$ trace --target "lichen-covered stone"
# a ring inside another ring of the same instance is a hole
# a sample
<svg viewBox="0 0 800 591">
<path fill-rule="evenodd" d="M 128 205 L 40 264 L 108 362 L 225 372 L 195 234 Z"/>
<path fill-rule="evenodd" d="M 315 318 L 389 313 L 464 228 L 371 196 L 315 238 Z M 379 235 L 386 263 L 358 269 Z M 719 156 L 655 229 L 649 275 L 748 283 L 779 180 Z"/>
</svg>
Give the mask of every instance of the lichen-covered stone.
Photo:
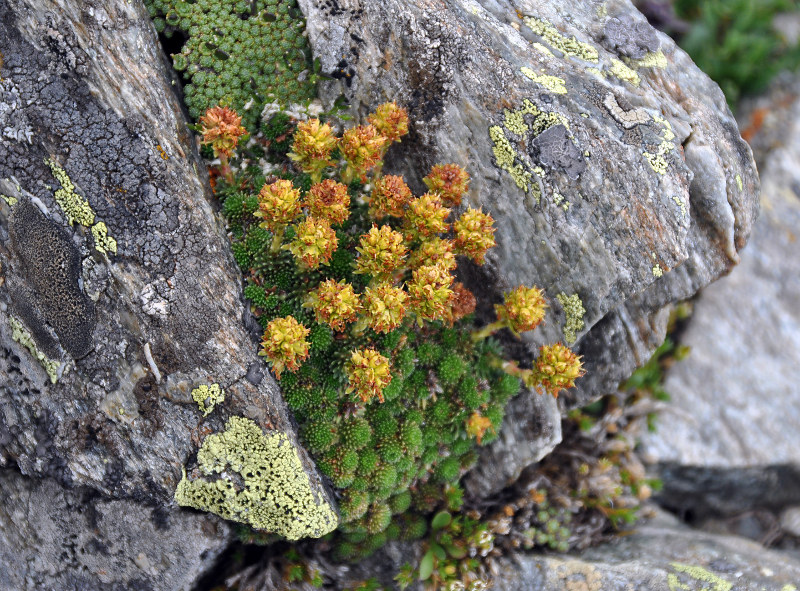
<svg viewBox="0 0 800 591">
<path fill-rule="evenodd" d="M 388 154 L 386 171 L 403 174 L 413 190 L 422 189 L 419 180 L 432 164 L 451 161 L 466 167 L 472 179 L 465 202 L 493 215 L 498 246 L 489 256 L 486 274 L 474 274 L 469 288 L 490 299 L 519 284 L 544 286 L 552 303 L 560 293 L 577 295 L 583 305 L 583 326 L 552 304 L 542 329 L 526 337 L 531 347 L 573 336 L 588 372 L 562 400 L 570 406 L 611 391 L 664 340 L 667 304 L 688 297 L 735 265 L 757 211 L 758 180 L 752 158 L 720 91 L 670 39 L 651 28 L 627 0 L 569 3 L 537 0 L 432 0 L 332 3 L 301 0 L 311 45 L 324 73 L 339 79 L 322 84 L 322 96 L 330 103 L 342 92 L 360 117 L 388 98 L 409 109 L 410 134 Z"/>
</svg>

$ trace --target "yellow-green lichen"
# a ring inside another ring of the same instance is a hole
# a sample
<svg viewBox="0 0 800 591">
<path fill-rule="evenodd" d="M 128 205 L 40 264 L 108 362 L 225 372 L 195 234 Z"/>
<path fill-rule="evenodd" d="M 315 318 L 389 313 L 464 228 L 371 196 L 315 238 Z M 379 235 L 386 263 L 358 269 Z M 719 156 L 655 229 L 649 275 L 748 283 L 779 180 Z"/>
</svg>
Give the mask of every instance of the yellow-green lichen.
<svg viewBox="0 0 800 591">
<path fill-rule="evenodd" d="M 649 52 L 643 57 L 639 59 L 630 59 L 626 60 L 631 67 L 636 68 L 666 68 L 668 64 L 666 57 L 661 49 L 656 52 Z"/>
<path fill-rule="evenodd" d="M 743 182 L 741 177 L 738 173 L 735 178 L 739 191 L 742 191 L 743 189 Z"/>
<path fill-rule="evenodd" d="M 789 584 L 787 584 L 782 587 L 781 591 L 797 591 L 797 587 L 795 585 Z"/>
<path fill-rule="evenodd" d="M 674 562 L 669 565 L 676 571 L 685 574 L 699 582 L 711 584 L 712 586 L 708 591 L 731 591 L 733 587 L 732 583 L 699 566 L 686 565 L 680 563 Z M 677 587 L 680 588 L 689 588 L 687 587 Z"/>
<path fill-rule="evenodd" d="M 85 199 L 75 192 L 75 186 L 64 169 L 59 166 L 53 159 L 46 159 L 45 162 L 50 168 L 53 175 L 60 184 L 62 188 L 55 191 L 54 196 L 55 200 L 61 208 L 67 217 L 69 225 L 73 225 L 75 221 L 84 226 L 89 227 L 94 224 L 95 218 L 95 214 L 89 204 Z"/>
<path fill-rule="evenodd" d="M 565 81 L 561 78 L 554 76 L 542 74 L 538 74 L 528 67 L 521 67 L 521 73 L 533 81 L 541 85 L 552 92 L 558 94 L 566 94 L 567 92 Z"/>
<path fill-rule="evenodd" d="M 654 277 L 659 278 L 663 276 L 663 271 L 659 264 L 656 264 L 652 269 L 652 273 Z"/>
<path fill-rule="evenodd" d="M 213 411 L 217 404 L 222 403 L 225 399 L 224 392 L 218 383 L 209 385 L 203 384 L 192 390 L 192 397 L 197 404 L 204 417 L 209 415 Z"/>
<path fill-rule="evenodd" d="M 0 198 L 2 198 L 9 206 L 13 207 L 18 201 L 15 197 L 6 195 L 4 194 L 0 194 Z"/>
<path fill-rule="evenodd" d="M 98 222 L 91 227 L 91 232 L 94 239 L 96 249 L 101 253 L 106 254 L 109 252 L 116 255 L 117 249 L 117 245 L 116 240 L 108 235 L 108 228 L 104 222 Z"/>
<path fill-rule="evenodd" d="M 61 364 L 59 361 L 50 359 L 47 355 L 40 351 L 29 331 L 24 326 L 19 320 L 12 316 L 8 316 L 8 320 L 12 330 L 12 339 L 27 348 L 30 352 L 39 362 L 45 370 L 52 383 L 56 383 L 59 377 L 59 371 Z"/>
<path fill-rule="evenodd" d="M 598 63 L 598 50 L 590 44 L 579 41 L 574 37 L 568 37 L 562 34 L 551 24 L 545 20 L 534 17 L 528 16 L 523 18 L 523 23 L 527 26 L 537 35 L 541 37 L 550 46 L 567 55 L 579 58 L 594 63 Z"/>
<path fill-rule="evenodd" d="M 672 198 L 675 203 L 680 207 L 682 218 L 686 218 L 688 214 L 686 204 L 683 198 L 673 194 Z"/>
<path fill-rule="evenodd" d="M 533 47 L 542 53 L 551 57 L 555 57 L 553 53 L 544 45 L 538 42 L 534 42 L 532 45 Z"/>
<path fill-rule="evenodd" d="M 636 71 L 632 69 L 618 59 L 612 57 L 611 62 L 611 66 L 608 70 L 609 73 L 620 80 L 627 82 L 635 86 L 639 86 L 640 82 L 640 78 Z"/>
<path fill-rule="evenodd" d="M 506 109 L 504 112 L 504 127 L 513 133 L 521 136 L 526 134 L 529 130 L 528 126 L 524 121 L 524 114 L 518 111 L 513 111 Z"/>
<path fill-rule="evenodd" d="M 516 153 L 500 126 L 490 126 L 489 131 L 490 137 L 494 144 L 493 151 L 497 165 L 502 169 L 509 173 L 517 186 L 527 193 L 531 182 L 531 173 L 525 170 L 524 165 L 517 163 L 515 165 Z"/>
<path fill-rule="evenodd" d="M 319 537 L 332 531 L 338 526 L 338 519 L 332 507 L 313 490 L 297 451 L 284 432 L 265 435 L 255 422 L 243 417 L 231 417 L 227 422 L 225 431 L 207 436 L 196 456 L 200 474 L 190 480 L 185 473 L 176 490 L 175 497 L 178 504 L 214 513 L 224 518 L 248 524 L 257 529 L 276 533 L 290 540 L 297 540 L 304 537 Z M 217 475 L 214 479 L 205 479 Z"/>
<path fill-rule="evenodd" d="M 663 126 L 662 135 L 662 140 L 654 154 L 646 151 L 642 153 L 655 172 L 661 175 L 665 175 L 668 165 L 665 155 L 675 147 L 672 141 L 675 137 L 671 125 L 664 117 L 654 114 L 652 119 Z"/>
<path fill-rule="evenodd" d="M 564 311 L 566 316 L 566 322 L 563 330 L 565 338 L 568 344 L 574 343 L 577 337 L 577 333 L 584 329 L 585 324 L 584 319 L 586 311 L 578 294 L 573 294 L 569 296 L 563 292 L 556 296 Z"/>
</svg>

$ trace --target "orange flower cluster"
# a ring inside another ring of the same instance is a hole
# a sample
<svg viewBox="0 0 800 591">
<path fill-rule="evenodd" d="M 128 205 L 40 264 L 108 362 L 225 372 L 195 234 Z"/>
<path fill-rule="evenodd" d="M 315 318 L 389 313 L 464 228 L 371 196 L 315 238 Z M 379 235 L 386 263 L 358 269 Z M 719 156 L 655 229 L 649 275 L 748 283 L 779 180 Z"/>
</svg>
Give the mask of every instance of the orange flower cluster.
<svg viewBox="0 0 800 591">
<path fill-rule="evenodd" d="M 447 232 L 450 225 L 445 221 L 451 210 L 442 206 L 442 202 L 438 195 L 431 193 L 426 193 L 411 201 L 404 217 L 406 235 L 409 240 L 424 240 L 439 234 Z"/>
<path fill-rule="evenodd" d="M 408 115 L 406 110 L 393 102 L 381 104 L 372 115 L 368 116 L 368 121 L 377 129 L 378 133 L 385 137 L 389 144 L 400 140 L 400 138 L 408 133 Z"/>
<path fill-rule="evenodd" d="M 463 195 L 467 192 L 469 181 L 469 174 L 461 167 L 454 164 L 446 164 L 442 165 L 435 165 L 431 170 L 430 174 L 423 179 L 430 192 L 434 193 L 439 195 L 443 202 L 452 207 L 457 207 L 461 202 Z"/>
<path fill-rule="evenodd" d="M 350 197 L 346 186 L 331 179 L 327 179 L 311 186 L 305 197 L 305 204 L 311 216 L 328 220 L 333 225 L 342 223 L 349 218 Z"/>
<path fill-rule="evenodd" d="M 202 136 L 201 145 L 211 144 L 215 157 L 229 158 L 237 146 L 239 138 L 247 133 L 245 128 L 241 124 L 241 117 L 233 110 L 227 107 L 216 106 L 207 110 L 205 114 L 198 119 Z"/>
<path fill-rule="evenodd" d="M 370 215 L 380 220 L 384 217 L 389 216 L 400 218 L 403 216 L 405 208 L 413 198 L 412 192 L 401 176 L 391 175 L 386 175 L 375 180 L 369 203 L 370 209 Z"/>
<path fill-rule="evenodd" d="M 423 266 L 413 271 L 412 281 L 407 284 L 412 308 L 416 314 L 420 325 L 423 320 L 434 320 L 438 318 L 446 318 L 452 302 L 453 292 L 450 288 L 453 282 L 453 277 L 447 269 L 440 265 Z"/>
</svg>

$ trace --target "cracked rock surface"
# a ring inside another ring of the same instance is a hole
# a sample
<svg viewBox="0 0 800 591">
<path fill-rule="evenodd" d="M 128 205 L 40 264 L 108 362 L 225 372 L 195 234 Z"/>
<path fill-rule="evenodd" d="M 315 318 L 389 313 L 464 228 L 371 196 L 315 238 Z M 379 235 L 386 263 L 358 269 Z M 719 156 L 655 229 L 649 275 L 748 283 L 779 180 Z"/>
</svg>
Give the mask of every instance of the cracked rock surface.
<svg viewBox="0 0 800 591">
<path fill-rule="evenodd" d="M 758 209 L 758 178 L 749 147 L 742 139 L 721 91 L 669 38 L 651 28 L 629 2 L 623 0 L 567 2 L 536 0 L 385 0 L 299 0 L 306 15 L 308 36 L 324 73 L 336 78 L 324 85 L 322 96 L 330 102 L 342 93 L 360 118 L 388 99 L 409 109 L 412 130 L 390 157 L 387 169 L 405 174 L 415 192 L 424 190 L 421 179 L 435 163 L 454 162 L 466 167 L 472 178 L 467 203 L 490 213 L 496 219 L 498 246 L 489 253 L 487 272 L 469 286 L 490 299 L 519 284 L 535 284 L 545 289 L 551 306 L 543 327 L 526 336 L 531 349 L 575 334 L 577 351 L 585 356 L 586 375 L 562 400 L 570 407 L 611 392 L 664 340 L 668 304 L 689 297 L 736 265 Z M 578 296 L 584 311 L 571 321 L 556 296 Z"/>
<path fill-rule="evenodd" d="M 79 530 L 90 510 L 101 516 L 119 512 L 115 530 L 104 517 L 93 542 L 80 538 L 81 560 L 56 562 L 47 552 L 30 566 L 30 574 L 7 572 L 2 576 L 21 576 L 3 588 L 158 589 L 181 588 L 205 568 L 231 537 L 229 527 L 214 516 L 178 508 L 172 497 L 186 467 L 191 481 L 195 454 L 208 435 L 222 430 L 228 418 L 241 415 L 268 433 L 284 433 L 298 453 L 309 485 L 319 506 L 333 503 L 306 453 L 300 448 L 279 390 L 257 356 L 257 343 L 245 328 L 240 276 L 228 247 L 192 137 L 187 128 L 148 15 L 140 2 L 82 2 L 66 0 L 0 0 L 0 363 L 0 485 L 10 522 L 5 521 L 1 572 L 26 562 L 30 551 L 25 532 L 63 527 L 65 535 Z M 205 419 L 190 391 L 203 384 L 219 384 L 226 399 Z M 100 568 L 105 551 L 135 560 L 141 540 L 147 540 L 147 568 Z M 155 530 L 144 515 L 154 512 L 166 516 Z M 51 503 L 59 515 L 46 517 Z M 19 511 L 27 511 L 29 522 L 19 519 Z M 80 583 L 68 583 L 79 571 Z"/>
</svg>

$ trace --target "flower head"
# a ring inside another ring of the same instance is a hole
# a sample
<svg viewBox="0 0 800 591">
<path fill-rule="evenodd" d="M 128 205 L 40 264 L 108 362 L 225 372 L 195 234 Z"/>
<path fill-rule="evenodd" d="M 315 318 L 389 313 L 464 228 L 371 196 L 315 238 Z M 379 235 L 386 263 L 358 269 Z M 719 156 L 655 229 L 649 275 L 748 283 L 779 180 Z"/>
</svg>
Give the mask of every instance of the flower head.
<svg viewBox="0 0 800 591">
<path fill-rule="evenodd" d="M 393 175 L 386 175 L 375 180 L 370 197 L 369 208 L 371 215 L 377 219 L 381 219 L 386 216 L 402 217 L 406 206 L 413 198 L 411 191 L 401 176 Z"/>
<path fill-rule="evenodd" d="M 459 282 L 453 285 L 453 295 L 450 302 L 451 307 L 448 313 L 447 321 L 451 324 L 474 312 L 476 308 L 477 301 L 473 293 Z"/>
<path fill-rule="evenodd" d="M 536 377 L 545 391 L 557 398 L 559 391 L 574 387 L 574 380 L 582 376 L 585 372 L 582 366 L 581 357 L 559 342 L 553 345 L 546 345 L 541 347 L 539 356 L 534 363 Z"/>
<path fill-rule="evenodd" d="M 383 390 L 391 381 L 389 360 L 373 349 L 354 350 L 346 367 L 349 380 L 348 392 L 356 392 L 363 402 L 367 402 L 376 397 L 383 403 Z"/>
<path fill-rule="evenodd" d="M 426 193 L 411 201 L 405 213 L 405 222 L 406 231 L 410 239 L 425 239 L 447 231 L 449 226 L 445 221 L 451 210 L 443 206 L 440 197 L 432 193 Z"/>
<path fill-rule="evenodd" d="M 360 254 L 356 262 L 356 273 L 363 274 L 368 274 L 376 277 L 380 277 L 389 275 L 402 266 L 407 253 L 407 248 L 404 243 L 402 234 L 385 225 L 379 228 L 373 225 L 369 232 L 361 237 L 360 244 L 356 249 Z"/>
<path fill-rule="evenodd" d="M 448 270 L 452 270 L 456 268 L 457 264 L 453 250 L 453 241 L 437 237 L 433 237 L 421 243 L 419 247 L 411 253 L 409 260 L 409 267 L 413 269 L 422 266 L 441 265 Z"/>
<path fill-rule="evenodd" d="M 456 251 L 469 257 L 479 264 L 483 264 L 486 252 L 496 244 L 493 234 L 495 230 L 493 226 L 494 221 L 491 215 L 483 213 L 479 210 L 469 208 L 453 225 L 456 234 L 455 243 Z"/>
<path fill-rule="evenodd" d="M 380 134 L 372 124 L 349 129 L 344 132 L 339 142 L 339 148 L 353 175 L 360 178 L 362 182 L 366 181 L 366 173 L 379 163 L 383 154 L 383 149 L 387 141 L 385 137 Z"/>
<path fill-rule="evenodd" d="M 278 180 L 270 184 L 265 184 L 261 189 L 258 195 L 258 210 L 254 212 L 254 216 L 262 218 L 261 226 L 274 232 L 292 221 L 299 215 L 301 207 L 300 196 L 300 191 L 294 187 L 290 180 Z"/>
<path fill-rule="evenodd" d="M 540 324 L 544 317 L 547 306 L 542 291 L 536 287 L 528 288 L 521 286 L 505 295 L 505 303 L 501 305 L 495 305 L 498 320 L 504 323 L 512 332 L 516 334 L 534 329 Z"/>
<path fill-rule="evenodd" d="M 398 139 L 408 133 L 408 114 L 405 108 L 400 107 L 394 102 L 388 102 L 379 106 L 373 114 L 369 115 L 368 120 L 377 130 L 381 135 L 388 139 L 388 144 L 400 140 Z"/>
<path fill-rule="evenodd" d="M 314 180 L 320 180 L 323 169 L 333 164 L 330 157 L 337 144 L 337 140 L 332 129 L 327 123 L 323 124 L 319 119 L 314 118 L 307 121 L 298 123 L 291 152 L 287 154 L 289 158 L 296 162 L 303 171 L 311 174 Z"/>
<path fill-rule="evenodd" d="M 352 285 L 344 281 L 337 281 L 330 279 L 319 284 L 318 288 L 309 294 L 309 299 L 304 305 L 314 310 L 317 322 L 327 324 L 337 331 L 343 331 L 346 324 L 354 320 L 361 309 L 358 295 L 354 291 Z"/>
<path fill-rule="evenodd" d="M 350 197 L 346 186 L 331 179 L 327 179 L 319 183 L 312 185 L 305 198 L 305 203 L 309 210 L 311 216 L 326 219 L 332 224 L 342 224 L 349 216 Z"/>
<path fill-rule="evenodd" d="M 237 145 L 239 138 L 247 133 L 245 129 L 241 124 L 241 117 L 233 110 L 227 107 L 216 106 L 207 110 L 205 114 L 199 118 L 200 130 L 202 137 L 201 144 L 211 144 L 215 157 L 230 157 Z"/>
<path fill-rule="evenodd" d="M 423 179 L 430 192 L 438 194 L 445 203 L 452 207 L 456 207 L 461 204 L 462 196 L 467 192 L 469 181 L 469 176 L 465 169 L 455 164 L 445 164 L 443 165 L 437 165 L 432 168 L 430 174 Z"/>
<path fill-rule="evenodd" d="M 466 422 L 466 432 L 468 436 L 476 438 L 478 443 L 480 444 L 483 436 L 485 435 L 486 431 L 490 429 L 494 430 L 491 421 L 488 417 L 482 416 L 479 412 L 475 411 Z"/>
<path fill-rule="evenodd" d="M 273 370 L 278 378 L 284 369 L 294 372 L 299 368 L 301 363 L 309 357 L 309 345 L 305 338 L 309 333 L 309 329 L 296 321 L 294 317 L 289 316 L 282 318 L 277 318 L 268 324 L 263 335 L 259 355 L 266 356 L 271 363 Z"/>
<path fill-rule="evenodd" d="M 364 309 L 371 328 L 377 332 L 389 333 L 400 325 L 406 313 L 406 306 L 409 298 L 407 293 L 400 288 L 384 283 L 374 288 L 367 287 L 364 294 Z"/>
<path fill-rule="evenodd" d="M 308 217 L 298 225 L 295 238 L 288 246 L 293 255 L 308 269 L 316 269 L 321 264 L 327 264 L 338 245 L 337 237 L 328 220 Z"/>
<path fill-rule="evenodd" d="M 418 322 L 446 317 L 453 293 L 450 287 L 454 279 L 447 269 L 440 265 L 423 266 L 413 271 L 412 281 L 407 284 L 412 308 L 418 317 Z"/>
</svg>

